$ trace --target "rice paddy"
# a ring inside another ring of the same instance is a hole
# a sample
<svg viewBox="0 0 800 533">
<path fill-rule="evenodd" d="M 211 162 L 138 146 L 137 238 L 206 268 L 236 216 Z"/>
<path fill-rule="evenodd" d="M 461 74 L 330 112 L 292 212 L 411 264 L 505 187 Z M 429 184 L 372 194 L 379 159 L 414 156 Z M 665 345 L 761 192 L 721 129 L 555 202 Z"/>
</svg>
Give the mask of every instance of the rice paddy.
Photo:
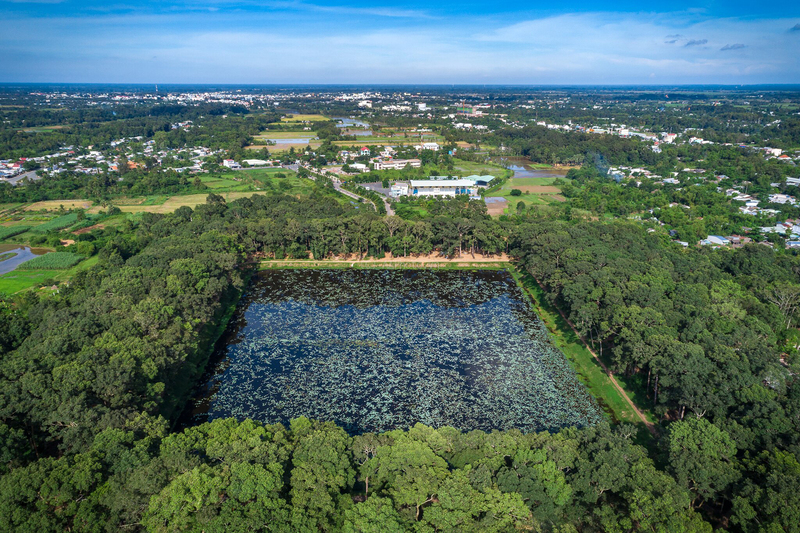
<svg viewBox="0 0 800 533">
<path fill-rule="evenodd" d="M 286 422 L 301 415 L 336 422 L 353 434 L 409 427 L 418 421 L 435 427 L 452 426 L 462 430 L 520 429 L 525 432 L 591 425 L 601 420 L 600 408 L 576 376 L 563 354 L 552 344 L 546 329 L 509 273 L 502 270 L 451 271 L 417 270 L 277 270 L 260 272 L 243 297 L 217 349 L 212 367 L 187 411 L 193 423 L 224 417 L 250 418 L 267 423 Z"/>
</svg>

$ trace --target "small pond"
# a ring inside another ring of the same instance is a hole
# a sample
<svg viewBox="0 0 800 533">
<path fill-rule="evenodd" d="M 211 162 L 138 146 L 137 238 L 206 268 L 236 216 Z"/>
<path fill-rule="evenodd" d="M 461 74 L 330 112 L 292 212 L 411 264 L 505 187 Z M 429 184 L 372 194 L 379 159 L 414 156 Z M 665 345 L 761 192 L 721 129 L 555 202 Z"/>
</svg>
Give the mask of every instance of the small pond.
<svg viewBox="0 0 800 533">
<path fill-rule="evenodd" d="M 369 124 L 365 122 L 352 118 L 342 117 L 334 117 L 333 120 L 340 122 L 336 124 L 337 127 L 342 128 L 357 127 L 364 128 L 368 128 Z"/>
<path fill-rule="evenodd" d="M 0 275 L 13 271 L 22 264 L 34 258 L 42 255 L 50 251 L 43 248 L 31 248 L 27 246 L 22 246 L 14 244 L 5 244 L 0 246 L 0 256 L 6 256 L 6 254 L 16 254 L 0 262 Z"/>
<path fill-rule="evenodd" d="M 538 178 L 565 177 L 569 170 L 556 168 L 542 169 L 537 169 L 535 165 L 530 159 L 523 157 L 499 157 L 493 159 L 494 162 L 514 171 L 513 178 Z"/>
<path fill-rule="evenodd" d="M 563 354 L 552 345 L 545 328 L 510 275 L 504 271 L 366 270 L 273 270 L 256 276 L 241 300 L 198 391 L 184 413 L 183 425 L 224 417 L 250 418 L 267 423 L 285 423 L 298 416 L 334 421 L 352 434 L 408 427 L 418 422 L 437 427 L 448 425 L 463 430 L 521 429 L 525 432 L 595 424 L 602 418 L 598 405 L 581 384 Z"/>
<path fill-rule="evenodd" d="M 372 130 L 354 129 L 347 129 L 341 133 L 344 135 L 361 136 L 372 136 L 373 134 Z"/>
<path fill-rule="evenodd" d="M 301 138 L 291 138 L 271 139 L 266 137 L 267 140 L 273 142 L 277 145 L 290 144 L 308 144 L 313 138 L 309 137 Z"/>
</svg>

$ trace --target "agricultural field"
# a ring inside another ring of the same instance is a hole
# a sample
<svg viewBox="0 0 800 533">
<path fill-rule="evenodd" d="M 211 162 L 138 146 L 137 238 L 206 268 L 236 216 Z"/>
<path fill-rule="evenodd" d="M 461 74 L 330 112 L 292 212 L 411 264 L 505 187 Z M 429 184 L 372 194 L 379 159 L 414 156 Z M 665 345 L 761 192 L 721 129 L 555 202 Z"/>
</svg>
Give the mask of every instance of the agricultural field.
<svg viewBox="0 0 800 533">
<path fill-rule="evenodd" d="M 11 294 L 32 288 L 40 286 L 44 281 L 51 280 L 60 282 L 68 280 L 80 271 L 89 268 L 94 265 L 99 261 L 99 257 L 95 256 L 82 261 L 73 267 L 63 270 L 24 270 L 18 269 L 0 276 L 0 294 Z"/>
<path fill-rule="evenodd" d="M 163 201 L 159 203 L 143 202 L 138 204 L 120 205 L 116 205 L 120 210 L 126 213 L 138 213 L 142 212 L 165 213 L 170 213 L 183 206 L 195 207 L 205 203 L 209 193 L 203 193 L 199 194 L 195 194 L 174 196 L 168 197 Z M 254 191 L 250 192 L 223 192 L 215 193 L 221 196 L 227 201 L 259 194 L 265 194 L 265 192 Z M 97 206 L 90 209 L 89 213 L 96 213 L 103 209 L 102 206 Z"/>
<path fill-rule="evenodd" d="M 52 219 L 49 221 L 31 228 L 31 231 L 35 233 L 47 233 L 51 231 L 58 231 L 70 227 L 78 222 L 78 213 L 69 213 Z"/>
<path fill-rule="evenodd" d="M 232 320 L 216 359 L 225 372 L 217 372 L 204 389 L 217 391 L 210 397 L 197 397 L 194 407 L 194 422 L 231 417 L 283 424 L 300 415 L 336 422 L 351 433 L 397 429 L 419 422 L 436 427 L 451 426 L 467 431 L 517 428 L 525 432 L 589 426 L 602 420 L 602 411 L 578 379 L 564 355 L 551 342 L 546 328 L 532 309 L 529 301 L 506 270 L 271 270 L 258 273 Z"/>
<path fill-rule="evenodd" d="M 63 207 L 65 209 L 89 209 L 92 205 L 92 200 L 78 199 L 76 200 L 53 200 L 36 202 L 26 206 L 26 209 L 32 211 L 51 211 L 58 210 Z"/>
<path fill-rule="evenodd" d="M 305 138 L 310 139 L 315 138 L 317 134 L 311 131 L 270 131 L 268 130 L 254 137 L 257 139 L 286 139 Z"/>
<path fill-rule="evenodd" d="M 560 195 L 560 187 L 553 185 L 557 177 L 548 176 L 550 177 L 536 177 L 512 178 L 506 181 L 500 188 L 487 192 L 487 196 L 496 197 L 501 197 L 507 200 L 509 207 L 516 208 L 516 205 L 521 201 L 525 203 L 526 207 L 533 205 L 548 205 L 553 202 L 561 202 L 566 201 L 564 197 Z M 518 189 L 523 193 L 519 196 L 515 196 L 510 193 L 515 189 Z"/>
<path fill-rule="evenodd" d="M 330 121 L 331 119 L 322 115 L 318 114 L 293 114 L 288 116 L 281 118 L 281 122 L 285 122 L 289 123 L 294 122 L 313 122 Z"/>
<path fill-rule="evenodd" d="M 30 229 L 30 226 L 22 225 L 16 225 L 18 226 L 0 227 L 0 242 L 8 238 L 21 234 Z"/>
<path fill-rule="evenodd" d="M 17 267 L 17 270 L 63 270 L 71 267 L 82 261 L 86 257 L 69 252 L 52 252 L 40 256 L 30 260 Z"/>
</svg>

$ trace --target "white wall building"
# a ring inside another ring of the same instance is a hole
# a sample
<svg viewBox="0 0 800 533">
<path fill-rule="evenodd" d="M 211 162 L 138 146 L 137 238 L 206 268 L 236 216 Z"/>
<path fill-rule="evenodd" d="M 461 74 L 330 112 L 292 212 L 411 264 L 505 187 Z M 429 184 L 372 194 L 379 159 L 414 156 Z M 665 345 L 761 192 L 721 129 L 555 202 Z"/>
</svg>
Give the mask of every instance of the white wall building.
<svg viewBox="0 0 800 533">
<path fill-rule="evenodd" d="M 401 183 L 396 183 L 391 186 L 390 192 L 390 196 L 395 197 L 404 196 L 408 195 L 409 188 L 409 184 L 400 182 Z"/>
<path fill-rule="evenodd" d="M 415 168 L 421 167 L 421 161 L 418 159 L 396 159 L 398 160 L 380 161 L 376 161 L 374 164 L 374 170 L 400 170 L 408 166 Z"/>
<path fill-rule="evenodd" d="M 479 195 L 477 188 L 471 180 L 460 179 L 456 180 L 410 180 L 410 196 L 430 196 L 443 197 L 448 196 L 453 197 L 457 195 L 466 194 L 473 196 Z"/>
</svg>

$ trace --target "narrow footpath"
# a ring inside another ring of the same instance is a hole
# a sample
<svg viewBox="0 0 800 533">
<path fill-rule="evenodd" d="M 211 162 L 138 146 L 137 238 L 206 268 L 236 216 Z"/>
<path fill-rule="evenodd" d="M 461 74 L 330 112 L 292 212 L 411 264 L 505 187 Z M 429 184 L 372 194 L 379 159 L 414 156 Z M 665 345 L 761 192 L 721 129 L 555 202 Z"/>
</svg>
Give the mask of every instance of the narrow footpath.
<svg viewBox="0 0 800 533">
<path fill-rule="evenodd" d="M 644 423 L 648 430 L 654 437 L 658 437 L 658 430 L 655 424 L 649 421 L 641 410 L 636 406 L 632 400 L 620 385 L 614 376 L 613 372 L 605 365 L 598 355 L 593 349 L 585 337 L 581 335 L 573 323 L 569 319 L 560 307 L 553 305 L 558 312 L 591 354 L 609 378 L 613 385 L 633 410 L 641 421 Z M 538 279 L 534 277 L 538 285 L 544 289 Z"/>
</svg>

